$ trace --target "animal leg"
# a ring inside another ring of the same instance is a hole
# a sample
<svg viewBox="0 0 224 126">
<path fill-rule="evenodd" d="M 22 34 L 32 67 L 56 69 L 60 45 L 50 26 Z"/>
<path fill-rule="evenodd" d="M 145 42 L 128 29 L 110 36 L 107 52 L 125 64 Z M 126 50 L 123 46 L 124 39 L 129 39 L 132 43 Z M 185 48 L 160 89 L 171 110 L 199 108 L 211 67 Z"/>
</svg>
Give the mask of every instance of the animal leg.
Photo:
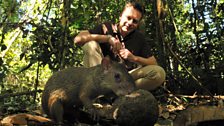
<svg viewBox="0 0 224 126">
<path fill-rule="evenodd" d="M 64 111 L 63 106 L 59 99 L 56 100 L 51 104 L 50 109 L 50 114 L 55 122 L 57 123 L 57 125 L 63 124 L 63 119 Z"/>
</svg>

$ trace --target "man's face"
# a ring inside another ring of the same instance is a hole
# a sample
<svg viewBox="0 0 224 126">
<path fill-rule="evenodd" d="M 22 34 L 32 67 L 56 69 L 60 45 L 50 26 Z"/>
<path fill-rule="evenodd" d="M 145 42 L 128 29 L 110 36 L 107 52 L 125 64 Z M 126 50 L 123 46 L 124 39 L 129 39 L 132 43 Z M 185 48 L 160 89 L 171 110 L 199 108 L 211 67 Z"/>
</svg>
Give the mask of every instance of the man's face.
<svg viewBox="0 0 224 126">
<path fill-rule="evenodd" d="M 126 35 L 137 28 L 141 19 L 142 15 L 140 12 L 132 7 L 129 7 L 125 9 L 119 19 L 120 19 L 120 23 L 119 24 L 121 32 L 122 33 Z"/>
</svg>

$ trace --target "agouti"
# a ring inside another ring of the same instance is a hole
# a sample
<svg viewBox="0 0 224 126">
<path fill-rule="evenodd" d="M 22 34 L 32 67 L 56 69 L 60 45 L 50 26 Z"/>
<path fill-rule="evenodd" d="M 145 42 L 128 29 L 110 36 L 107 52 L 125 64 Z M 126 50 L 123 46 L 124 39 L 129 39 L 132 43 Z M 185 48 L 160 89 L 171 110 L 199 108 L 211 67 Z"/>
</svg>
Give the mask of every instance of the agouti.
<svg viewBox="0 0 224 126">
<path fill-rule="evenodd" d="M 126 69 L 122 64 L 112 61 L 109 58 L 105 57 L 99 65 L 92 67 L 88 68 L 80 67 L 73 67 L 64 69 L 53 74 L 47 82 L 44 89 L 42 96 L 42 108 L 44 112 L 58 124 L 63 123 L 63 120 L 66 118 L 65 115 L 72 112 L 76 108 L 82 108 L 83 106 L 88 110 L 94 110 L 92 102 L 97 96 L 101 95 L 105 95 L 113 93 L 118 96 L 120 96 L 128 94 L 135 90 L 135 84 L 133 79 Z"/>
</svg>

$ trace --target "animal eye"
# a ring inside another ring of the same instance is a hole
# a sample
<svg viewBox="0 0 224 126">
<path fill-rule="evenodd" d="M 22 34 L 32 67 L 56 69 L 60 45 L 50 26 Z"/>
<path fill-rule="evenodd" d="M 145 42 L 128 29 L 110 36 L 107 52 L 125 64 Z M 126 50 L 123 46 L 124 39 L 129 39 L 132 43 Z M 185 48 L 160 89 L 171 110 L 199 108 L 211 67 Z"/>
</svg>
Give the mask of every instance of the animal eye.
<svg viewBox="0 0 224 126">
<path fill-rule="evenodd" d="M 114 76 L 116 82 L 120 82 L 121 80 L 120 74 L 118 73 L 117 72 Z"/>
</svg>

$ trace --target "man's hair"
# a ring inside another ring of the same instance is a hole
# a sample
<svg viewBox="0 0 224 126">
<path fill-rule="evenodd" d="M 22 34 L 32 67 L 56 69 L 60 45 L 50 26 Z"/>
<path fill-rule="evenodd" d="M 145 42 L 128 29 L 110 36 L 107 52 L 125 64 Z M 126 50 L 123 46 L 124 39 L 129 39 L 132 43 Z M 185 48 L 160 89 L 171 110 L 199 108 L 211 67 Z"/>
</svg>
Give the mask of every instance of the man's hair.
<svg viewBox="0 0 224 126">
<path fill-rule="evenodd" d="M 131 0 L 130 1 L 126 3 L 124 8 L 122 12 L 123 13 L 126 8 L 131 7 L 132 7 L 137 10 L 142 14 L 142 18 L 143 17 L 145 13 L 145 9 L 144 6 L 143 6 L 139 3 L 135 1 Z"/>
</svg>

